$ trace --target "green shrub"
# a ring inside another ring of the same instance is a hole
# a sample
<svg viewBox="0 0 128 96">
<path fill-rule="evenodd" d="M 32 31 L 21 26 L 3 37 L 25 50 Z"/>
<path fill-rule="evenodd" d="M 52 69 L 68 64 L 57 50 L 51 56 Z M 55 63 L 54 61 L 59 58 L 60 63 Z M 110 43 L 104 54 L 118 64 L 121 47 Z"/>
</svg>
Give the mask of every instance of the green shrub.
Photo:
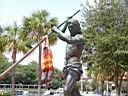
<svg viewBox="0 0 128 96">
<path fill-rule="evenodd" d="M 10 92 L 5 92 L 7 93 L 0 93 L 0 96 L 12 96 Z"/>
</svg>

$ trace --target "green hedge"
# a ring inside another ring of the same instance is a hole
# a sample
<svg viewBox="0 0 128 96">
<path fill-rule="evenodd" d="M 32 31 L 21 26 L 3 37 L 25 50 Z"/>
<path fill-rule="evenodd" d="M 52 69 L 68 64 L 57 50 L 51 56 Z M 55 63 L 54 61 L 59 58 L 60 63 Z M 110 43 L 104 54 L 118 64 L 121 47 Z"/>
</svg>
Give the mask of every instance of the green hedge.
<svg viewBox="0 0 128 96">
<path fill-rule="evenodd" d="M 7 92 L 8 93 L 0 93 L 0 96 L 12 96 L 11 93 Z"/>
</svg>

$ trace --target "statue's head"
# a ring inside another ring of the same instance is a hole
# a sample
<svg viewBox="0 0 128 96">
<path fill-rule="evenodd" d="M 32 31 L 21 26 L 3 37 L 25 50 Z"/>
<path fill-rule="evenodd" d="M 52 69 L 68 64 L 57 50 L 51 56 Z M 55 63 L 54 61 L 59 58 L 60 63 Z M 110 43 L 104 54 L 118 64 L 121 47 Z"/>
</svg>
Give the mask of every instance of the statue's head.
<svg viewBox="0 0 128 96">
<path fill-rule="evenodd" d="M 68 26 L 68 28 L 70 32 L 71 36 L 74 36 L 78 34 L 82 34 L 81 31 L 80 24 L 78 20 L 75 20 L 71 21 L 71 22 Z"/>
</svg>

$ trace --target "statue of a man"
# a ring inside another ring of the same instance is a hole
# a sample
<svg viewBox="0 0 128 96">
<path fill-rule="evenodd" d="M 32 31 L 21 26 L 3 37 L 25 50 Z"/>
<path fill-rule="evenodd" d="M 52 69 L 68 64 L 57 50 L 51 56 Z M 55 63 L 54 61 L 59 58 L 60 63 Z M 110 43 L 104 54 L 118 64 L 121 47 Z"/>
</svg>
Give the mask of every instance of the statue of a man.
<svg viewBox="0 0 128 96">
<path fill-rule="evenodd" d="M 66 23 L 63 29 L 63 30 L 60 31 L 57 27 L 54 26 L 52 29 L 53 32 L 57 33 L 58 38 L 62 40 L 63 41 L 67 42 L 66 52 L 65 61 L 65 66 L 63 72 L 64 70 L 64 77 L 66 81 L 65 83 L 64 92 L 64 96 L 81 96 L 78 90 L 77 85 L 77 81 L 79 81 L 81 76 L 83 72 L 82 69 L 82 65 L 80 59 L 80 58 L 82 54 L 82 52 L 84 48 L 84 40 L 83 36 L 81 32 L 80 24 L 78 20 L 73 20 L 71 21 Z M 65 33 L 67 26 L 70 32 L 70 37 L 67 37 L 64 33 L 64 31 Z"/>
</svg>

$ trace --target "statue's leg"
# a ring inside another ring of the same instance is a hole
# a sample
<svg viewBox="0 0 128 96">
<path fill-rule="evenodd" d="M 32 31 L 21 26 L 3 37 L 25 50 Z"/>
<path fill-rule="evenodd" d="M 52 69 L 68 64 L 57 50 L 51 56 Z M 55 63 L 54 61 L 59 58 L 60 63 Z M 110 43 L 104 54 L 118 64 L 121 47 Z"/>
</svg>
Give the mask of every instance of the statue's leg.
<svg viewBox="0 0 128 96">
<path fill-rule="evenodd" d="M 76 85 L 78 78 L 79 77 L 77 72 L 73 70 L 69 70 L 69 71 L 66 77 L 66 81 L 64 89 L 64 96 L 80 96 L 78 95 L 74 95 L 78 93 L 76 89 Z"/>
</svg>

